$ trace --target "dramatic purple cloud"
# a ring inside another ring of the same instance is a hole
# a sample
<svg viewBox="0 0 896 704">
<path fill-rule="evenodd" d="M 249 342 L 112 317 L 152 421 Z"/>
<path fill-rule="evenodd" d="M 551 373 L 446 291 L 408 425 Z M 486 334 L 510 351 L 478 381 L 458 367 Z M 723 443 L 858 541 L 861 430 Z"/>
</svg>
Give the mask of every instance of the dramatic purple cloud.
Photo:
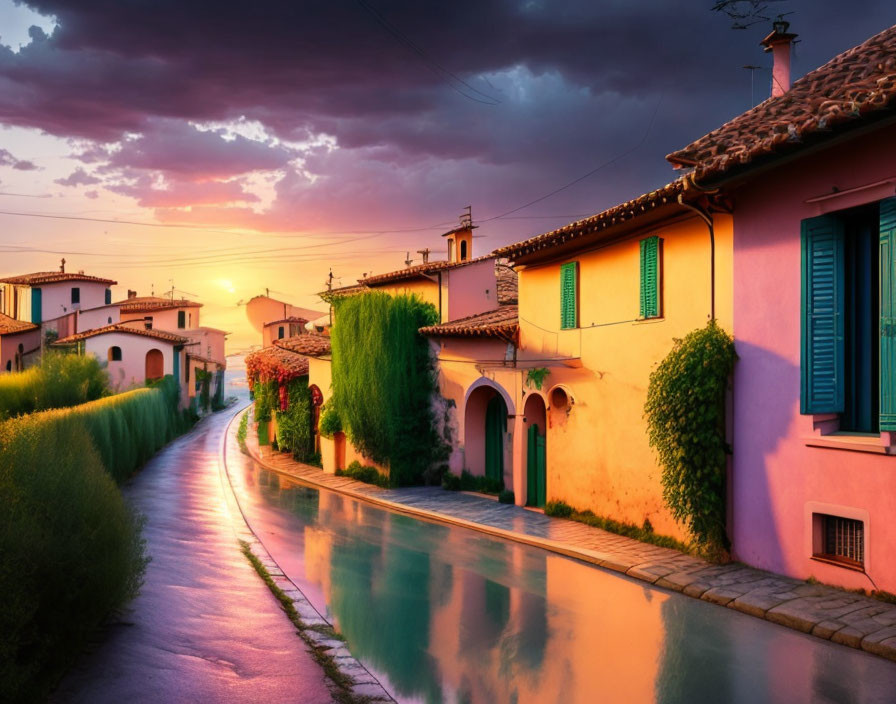
<svg viewBox="0 0 896 704">
<path fill-rule="evenodd" d="M 81 167 L 77 167 L 69 176 L 63 178 L 55 179 L 54 182 L 60 185 L 71 187 L 86 185 L 93 185 L 101 182 L 101 179 L 89 174 Z"/>
<path fill-rule="evenodd" d="M 31 161 L 18 159 L 5 149 L 0 149 L 0 166 L 8 166 L 16 170 L 27 171 L 35 170 L 39 167 Z"/>
</svg>

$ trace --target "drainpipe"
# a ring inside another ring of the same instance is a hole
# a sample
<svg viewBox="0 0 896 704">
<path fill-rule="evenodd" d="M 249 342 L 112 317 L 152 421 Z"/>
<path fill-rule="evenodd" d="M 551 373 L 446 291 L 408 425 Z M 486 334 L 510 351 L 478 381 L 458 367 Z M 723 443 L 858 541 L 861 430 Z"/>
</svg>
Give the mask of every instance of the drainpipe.
<svg viewBox="0 0 896 704">
<path fill-rule="evenodd" d="M 710 295 L 711 320 L 715 320 L 715 248 L 714 225 L 713 219 L 710 213 L 701 208 L 683 201 L 683 193 L 679 193 L 677 197 L 678 203 L 683 207 L 693 212 L 704 221 L 708 229 L 710 240 L 710 274 L 711 278 Z M 696 187 L 692 179 L 691 182 Z"/>
<path fill-rule="evenodd" d="M 442 323 L 443 322 L 442 315 L 442 271 L 437 272 L 438 282 L 438 304 L 439 322 Z"/>
</svg>

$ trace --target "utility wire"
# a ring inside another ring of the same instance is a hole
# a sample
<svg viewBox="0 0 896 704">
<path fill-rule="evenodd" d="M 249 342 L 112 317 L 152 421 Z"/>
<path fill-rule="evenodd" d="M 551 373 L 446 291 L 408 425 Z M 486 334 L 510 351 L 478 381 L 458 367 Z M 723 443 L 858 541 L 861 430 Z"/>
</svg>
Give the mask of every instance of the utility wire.
<svg viewBox="0 0 896 704">
<path fill-rule="evenodd" d="M 388 22 L 384 16 L 364 0 L 356 0 L 358 4 L 372 16 L 376 21 L 402 44 L 418 55 L 421 59 L 430 69 L 444 80 L 446 84 L 459 94 L 468 99 L 483 104 L 494 106 L 500 104 L 500 100 L 479 90 L 435 61 L 421 48 Z M 485 100 L 467 94 L 457 87 L 452 81 L 459 83 Z"/>
</svg>

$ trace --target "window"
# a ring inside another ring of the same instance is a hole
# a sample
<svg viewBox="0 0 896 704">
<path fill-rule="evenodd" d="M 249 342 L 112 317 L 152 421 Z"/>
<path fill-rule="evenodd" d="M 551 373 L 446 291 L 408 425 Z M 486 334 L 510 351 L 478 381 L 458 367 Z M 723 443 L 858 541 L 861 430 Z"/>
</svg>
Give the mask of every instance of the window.
<svg viewBox="0 0 896 704">
<path fill-rule="evenodd" d="M 278 339 L 283 339 L 285 334 L 283 326 L 279 326 L 278 329 Z"/>
<path fill-rule="evenodd" d="M 105 293 L 105 304 L 109 306 L 112 302 L 112 294 L 111 289 L 106 288 Z"/>
<path fill-rule="evenodd" d="M 144 316 L 144 321 L 145 329 L 150 330 L 154 329 L 153 328 L 153 317 L 151 316 L 146 316 L 145 318 Z"/>
<path fill-rule="evenodd" d="M 891 275 L 894 270 L 892 240 L 896 231 L 896 198 L 878 203 L 805 220 L 802 224 L 801 412 L 805 414 L 837 413 L 840 418 L 840 430 L 861 433 L 874 433 L 896 429 L 896 399 L 893 388 L 896 369 L 896 327 L 893 316 L 896 311 L 896 292 L 891 285 Z"/>
<path fill-rule="evenodd" d="M 80 304 L 80 287 L 71 287 L 71 304 Z"/>
<path fill-rule="evenodd" d="M 578 307 L 577 303 L 578 273 L 578 262 L 570 262 L 562 265 L 560 270 L 561 288 L 561 329 L 569 329 L 578 327 Z"/>
<path fill-rule="evenodd" d="M 461 240 L 459 245 L 460 249 L 460 254 L 459 261 L 467 261 L 467 240 Z"/>
<path fill-rule="evenodd" d="M 111 346 L 108 351 L 108 361 L 122 361 L 122 352 L 120 346 Z"/>
<path fill-rule="evenodd" d="M 6 364 L 6 371 L 9 372 L 11 371 L 12 367 L 12 361 L 10 360 L 8 360 Z"/>
<path fill-rule="evenodd" d="M 864 521 L 823 514 L 814 514 L 813 517 L 816 528 L 814 557 L 839 562 L 851 567 L 862 568 L 865 560 L 864 553 Z"/>
<path fill-rule="evenodd" d="M 640 241 L 640 317 L 644 319 L 662 317 L 662 304 L 661 295 L 662 291 L 661 264 L 662 242 L 659 237 L 654 236 Z"/>
<path fill-rule="evenodd" d="M 184 329 L 186 326 L 186 315 L 185 311 L 178 311 L 177 321 L 177 325 L 179 329 Z"/>
</svg>

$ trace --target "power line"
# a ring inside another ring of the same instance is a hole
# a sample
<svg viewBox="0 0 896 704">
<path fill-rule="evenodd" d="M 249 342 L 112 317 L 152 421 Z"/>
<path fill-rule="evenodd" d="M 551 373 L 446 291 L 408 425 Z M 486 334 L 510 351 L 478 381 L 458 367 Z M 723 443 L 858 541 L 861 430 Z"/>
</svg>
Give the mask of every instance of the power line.
<svg viewBox="0 0 896 704">
<path fill-rule="evenodd" d="M 477 89 L 438 63 L 411 40 L 388 22 L 386 18 L 364 0 L 357 0 L 358 4 L 370 14 L 384 28 L 400 42 L 417 54 L 430 69 L 444 80 L 446 84 L 459 94 L 468 99 L 483 104 L 494 106 L 500 104 L 500 100 Z M 452 81 L 459 83 L 480 96 L 486 100 L 469 95 L 458 88 Z"/>
</svg>

